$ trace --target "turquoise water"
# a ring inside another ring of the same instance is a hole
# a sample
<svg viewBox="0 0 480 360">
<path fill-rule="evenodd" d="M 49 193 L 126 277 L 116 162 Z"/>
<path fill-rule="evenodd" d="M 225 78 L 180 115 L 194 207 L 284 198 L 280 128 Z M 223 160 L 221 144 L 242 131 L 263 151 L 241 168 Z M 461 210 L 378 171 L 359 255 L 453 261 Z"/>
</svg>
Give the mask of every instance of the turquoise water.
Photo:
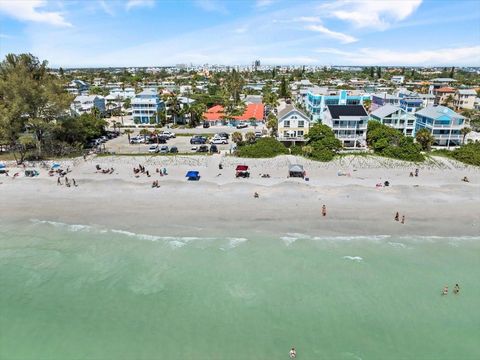
<svg viewBox="0 0 480 360">
<path fill-rule="evenodd" d="M 287 359 L 289 347 L 296 346 L 299 359 L 480 359 L 480 238 L 464 238 L 310 237 L 299 234 L 256 235 L 246 234 L 237 237 L 213 238 L 197 234 L 198 238 L 161 237 L 157 234 L 143 235 L 106 229 L 33 221 L 26 224 L 3 224 L 0 231 L 0 359 Z M 457 281 L 462 286 L 460 295 L 439 296 L 446 283 L 452 288 Z"/>
</svg>

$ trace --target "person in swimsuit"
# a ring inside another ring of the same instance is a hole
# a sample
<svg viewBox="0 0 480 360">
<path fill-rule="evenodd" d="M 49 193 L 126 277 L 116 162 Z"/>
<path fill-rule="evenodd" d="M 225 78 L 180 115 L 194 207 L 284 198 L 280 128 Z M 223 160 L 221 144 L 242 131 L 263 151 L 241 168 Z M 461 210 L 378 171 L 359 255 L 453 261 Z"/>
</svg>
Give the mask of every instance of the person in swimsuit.
<svg viewBox="0 0 480 360">
<path fill-rule="evenodd" d="M 399 221 L 399 212 L 396 212 L 394 219 L 395 221 Z"/>
<path fill-rule="evenodd" d="M 293 347 L 292 347 L 289 353 L 290 358 L 296 358 L 296 349 Z"/>
<path fill-rule="evenodd" d="M 459 294 L 460 288 L 458 284 L 456 284 L 453 291 L 455 295 L 456 294 Z"/>
<path fill-rule="evenodd" d="M 442 295 L 448 295 L 448 286 L 445 286 L 442 292 Z"/>
<path fill-rule="evenodd" d="M 323 216 L 325 217 L 327 213 L 326 207 L 325 203 L 322 207 L 322 216 Z"/>
</svg>

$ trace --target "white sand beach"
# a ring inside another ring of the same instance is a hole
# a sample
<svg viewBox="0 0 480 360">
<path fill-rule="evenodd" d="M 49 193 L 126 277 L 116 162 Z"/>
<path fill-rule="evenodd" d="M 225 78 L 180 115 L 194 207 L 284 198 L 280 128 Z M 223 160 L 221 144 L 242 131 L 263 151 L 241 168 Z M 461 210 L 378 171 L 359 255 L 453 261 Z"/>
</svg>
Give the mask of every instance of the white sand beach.
<svg viewBox="0 0 480 360">
<path fill-rule="evenodd" d="M 283 156 L 272 159 L 244 159 L 216 155 L 212 156 L 117 156 L 80 158 L 58 162 L 63 169 L 70 168 L 67 178 L 76 180 L 77 187 L 57 184 L 57 176 L 49 176 L 47 170 L 34 163 L 41 176 L 30 178 L 24 177 L 24 168 L 18 168 L 12 163 L 7 163 L 10 176 L 0 175 L 0 192 L 2 196 L 2 219 L 14 221 L 34 219 L 62 222 L 70 224 L 85 224 L 146 234 L 182 235 L 226 233 L 261 233 L 303 234 L 311 236 L 389 235 L 472 236 L 480 234 L 480 168 L 469 166 L 444 158 L 435 158 L 418 166 L 419 177 L 410 177 L 409 173 L 417 168 L 416 164 L 371 156 L 347 156 L 328 163 L 315 162 L 292 156 Z M 309 181 L 297 178 L 288 178 L 288 166 L 297 163 L 303 165 Z M 250 167 L 251 177 L 247 179 L 235 179 L 235 166 L 243 163 Z M 185 175 L 188 170 L 198 170 L 202 178 L 198 181 L 187 181 Z M 132 169 L 140 164 L 152 175 L 140 174 L 136 178 Z M 97 163 L 102 168 L 114 169 L 113 174 L 104 174 L 96 170 Z M 393 220 L 398 210 L 400 217 L 405 216 L 405 225 Z M 167 169 L 168 176 L 158 176 L 157 169 Z M 324 203 L 327 208 L 327 216 L 322 218 L 321 209 Z M 159 181 L 160 188 L 150 187 L 154 179 Z M 375 186 L 388 180 L 390 187 Z M 464 176 L 468 177 L 469 183 L 461 181 Z M 271 178 L 259 177 L 267 172 Z M 14 179 L 12 175 L 17 171 L 20 175 Z M 252 195 L 259 192 L 259 199 Z"/>
</svg>

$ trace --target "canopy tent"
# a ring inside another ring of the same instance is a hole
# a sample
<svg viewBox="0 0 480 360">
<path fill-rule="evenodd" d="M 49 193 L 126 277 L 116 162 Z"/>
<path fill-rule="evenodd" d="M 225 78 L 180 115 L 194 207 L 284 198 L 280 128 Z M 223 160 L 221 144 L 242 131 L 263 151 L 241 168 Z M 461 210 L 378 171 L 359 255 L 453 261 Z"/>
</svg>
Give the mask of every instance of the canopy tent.
<svg viewBox="0 0 480 360">
<path fill-rule="evenodd" d="M 239 171 L 248 171 L 248 168 L 250 168 L 246 165 L 237 165 L 236 169 L 237 173 Z"/>
<path fill-rule="evenodd" d="M 56 163 L 54 163 L 51 168 L 52 169 L 57 169 L 61 167 L 60 164 Z"/>
<path fill-rule="evenodd" d="M 186 176 L 188 179 L 189 180 L 199 180 L 200 178 L 199 171 L 188 171 L 186 175 Z"/>
<path fill-rule="evenodd" d="M 305 175 L 305 172 L 303 166 L 298 164 L 294 164 L 289 167 L 289 176 L 292 177 L 302 177 L 302 179 Z"/>
<path fill-rule="evenodd" d="M 6 165 L 2 163 L 0 163 L 0 174 L 3 174 L 7 172 Z"/>
<path fill-rule="evenodd" d="M 6 167 L 6 165 L 2 163 L 0 163 L 0 169 L 5 169 Z"/>
</svg>

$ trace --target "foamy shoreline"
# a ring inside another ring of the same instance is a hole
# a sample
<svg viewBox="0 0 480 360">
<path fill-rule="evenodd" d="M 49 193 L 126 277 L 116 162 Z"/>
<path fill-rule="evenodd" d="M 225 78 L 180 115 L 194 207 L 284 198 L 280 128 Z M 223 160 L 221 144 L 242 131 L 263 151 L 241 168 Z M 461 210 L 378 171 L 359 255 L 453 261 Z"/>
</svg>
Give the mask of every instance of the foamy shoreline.
<svg viewBox="0 0 480 360">
<path fill-rule="evenodd" d="M 144 157 L 118 156 L 68 160 L 60 163 L 63 168 L 70 167 L 69 179 L 74 178 L 79 187 L 57 186 L 57 177 L 49 177 L 46 170 L 40 168 L 40 176 L 36 178 L 23 178 L 23 170 L 11 168 L 10 175 L 19 171 L 22 175 L 14 179 L 0 175 L 0 189 L 3 204 L 2 221 L 28 221 L 35 219 L 72 224 L 97 225 L 121 231 L 154 236 L 223 236 L 240 237 L 245 234 L 283 234 L 296 233 L 308 236 L 370 236 L 374 235 L 473 236 L 480 234 L 480 169 L 440 157 L 419 166 L 419 177 L 410 177 L 408 173 L 416 168 L 415 164 L 374 157 L 345 157 L 330 163 L 320 163 L 290 156 L 284 156 L 272 159 L 243 159 L 215 156 Z M 310 180 L 288 179 L 288 164 L 302 163 Z M 251 179 L 236 179 L 234 170 L 237 163 L 250 166 Z M 200 182 L 187 182 L 184 174 L 189 170 L 200 170 Z M 136 178 L 132 170 L 139 164 L 145 166 L 151 176 L 141 174 Z M 97 163 L 102 168 L 114 168 L 114 174 L 103 174 L 95 171 Z M 405 225 L 393 220 L 396 211 L 405 216 Z M 155 171 L 166 167 L 168 175 L 162 177 Z M 327 207 L 327 217 L 321 217 L 321 208 L 324 203 Z M 152 180 L 158 180 L 161 188 L 151 188 Z M 385 181 L 390 181 L 390 187 L 375 187 Z M 469 184 L 460 181 L 465 175 L 470 179 Z M 260 178 L 261 173 L 269 173 L 271 178 Z M 253 192 L 259 192 L 260 198 L 254 199 Z M 339 171 L 350 176 L 338 176 Z M 222 171 L 217 165 L 222 162 Z"/>
</svg>

